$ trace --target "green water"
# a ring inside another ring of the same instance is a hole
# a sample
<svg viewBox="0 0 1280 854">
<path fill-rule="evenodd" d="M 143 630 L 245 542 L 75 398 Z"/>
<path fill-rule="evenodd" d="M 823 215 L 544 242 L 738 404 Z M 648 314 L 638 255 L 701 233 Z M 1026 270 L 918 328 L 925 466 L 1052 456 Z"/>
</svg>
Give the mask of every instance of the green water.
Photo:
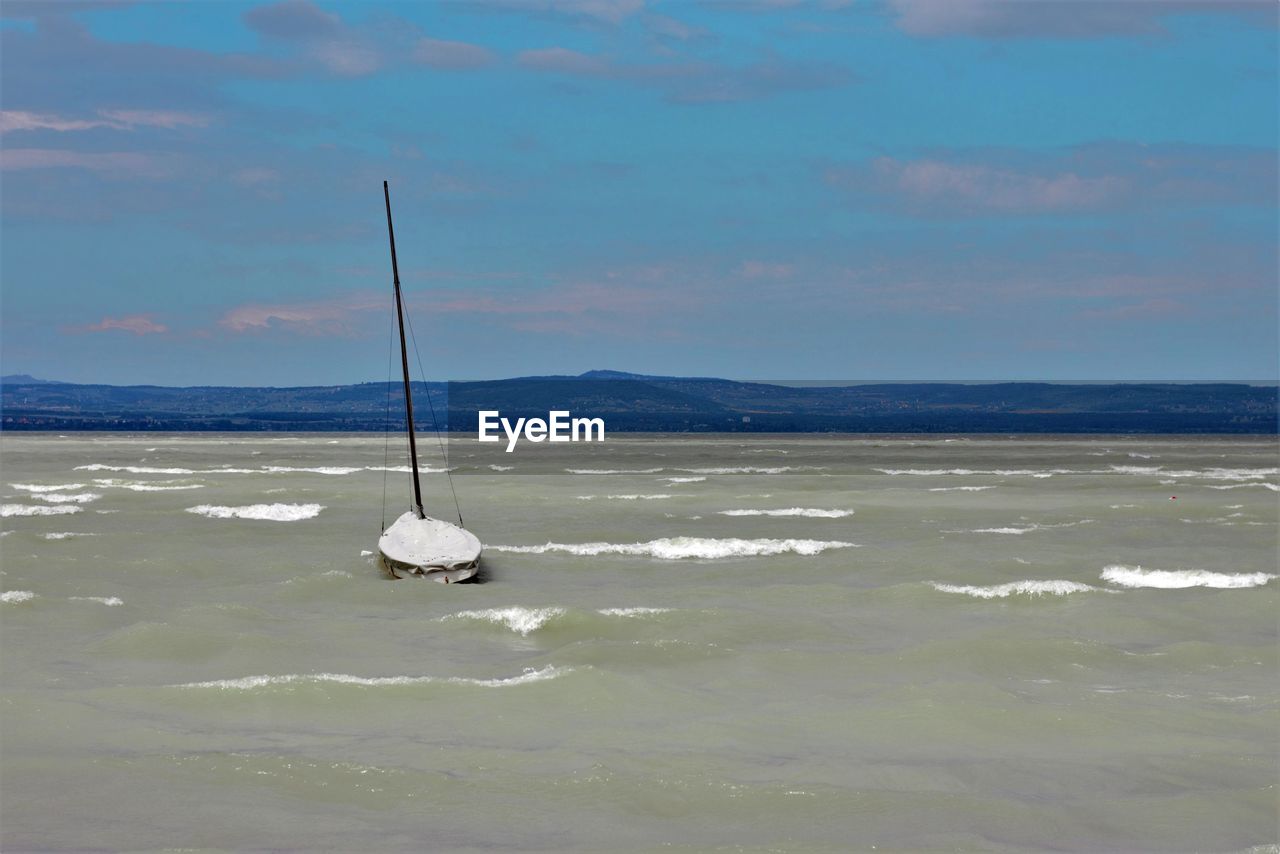
<svg viewBox="0 0 1280 854">
<path fill-rule="evenodd" d="M 388 520 L 404 508 L 408 475 L 387 471 L 384 437 L 315 435 L 3 435 L 0 637 L 0 846 L 4 851 L 109 849 L 484 850 L 940 850 L 1235 851 L 1276 844 L 1280 682 L 1277 678 L 1277 449 L 1273 439 L 1162 438 L 912 439 L 840 437 L 611 437 L 602 445 L 538 446 L 507 455 L 458 443 L 449 459 L 466 523 L 486 544 L 482 585 L 384 580 L 372 559 L 389 479 Z M 429 511 L 448 519 L 454 509 L 443 474 L 424 476 Z"/>
</svg>

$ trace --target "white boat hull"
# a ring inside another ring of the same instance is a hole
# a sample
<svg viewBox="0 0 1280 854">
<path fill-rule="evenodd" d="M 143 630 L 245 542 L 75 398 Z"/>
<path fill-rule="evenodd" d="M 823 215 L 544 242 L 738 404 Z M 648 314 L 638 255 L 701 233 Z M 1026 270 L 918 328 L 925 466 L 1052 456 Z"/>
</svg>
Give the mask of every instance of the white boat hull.
<svg viewBox="0 0 1280 854">
<path fill-rule="evenodd" d="M 454 583 L 472 578 L 477 574 L 482 545 L 477 537 L 459 526 L 430 517 L 420 518 L 413 512 L 406 512 L 385 530 L 379 540 L 379 551 L 383 568 L 395 578 L 419 577 L 446 583 Z"/>
</svg>

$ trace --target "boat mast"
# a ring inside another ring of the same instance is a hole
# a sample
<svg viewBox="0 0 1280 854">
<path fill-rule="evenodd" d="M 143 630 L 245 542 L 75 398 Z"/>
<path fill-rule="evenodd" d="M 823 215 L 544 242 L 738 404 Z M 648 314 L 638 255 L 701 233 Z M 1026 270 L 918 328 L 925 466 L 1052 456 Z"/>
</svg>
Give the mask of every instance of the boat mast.
<svg viewBox="0 0 1280 854">
<path fill-rule="evenodd" d="M 404 326 L 402 299 L 392 221 L 388 182 L 384 180 L 384 195 L 386 208 L 397 316 L 399 330 L 407 424 L 413 479 L 414 501 L 414 511 L 419 519 L 426 518 L 422 505 L 412 403 Z"/>
</svg>

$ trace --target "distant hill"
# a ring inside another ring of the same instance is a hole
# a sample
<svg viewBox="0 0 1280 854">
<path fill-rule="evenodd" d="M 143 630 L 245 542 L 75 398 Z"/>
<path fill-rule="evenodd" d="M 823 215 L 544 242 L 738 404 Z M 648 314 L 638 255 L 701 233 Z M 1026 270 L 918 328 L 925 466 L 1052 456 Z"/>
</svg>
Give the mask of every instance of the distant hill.
<svg viewBox="0 0 1280 854">
<path fill-rule="evenodd" d="M 430 430 L 433 412 L 443 429 L 474 432 L 479 409 L 495 409 L 509 417 L 544 417 L 552 409 L 570 410 L 575 416 L 603 417 L 610 431 L 1104 433 L 1277 433 L 1280 393 L 1276 385 L 1215 384 L 893 383 L 819 387 L 740 382 L 718 378 L 649 376 L 597 369 L 578 376 L 544 376 L 477 382 L 413 384 L 418 425 Z M 281 388 L 118 386 L 50 382 L 16 374 L 0 378 L 0 422 L 4 430 L 379 431 L 404 424 L 400 382 Z"/>
<path fill-rule="evenodd" d="M 0 378 L 0 385 L 13 384 L 39 385 L 40 384 L 61 384 L 56 381 L 38 379 L 25 374 L 16 374 L 14 375 L 6 375 Z"/>
</svg>

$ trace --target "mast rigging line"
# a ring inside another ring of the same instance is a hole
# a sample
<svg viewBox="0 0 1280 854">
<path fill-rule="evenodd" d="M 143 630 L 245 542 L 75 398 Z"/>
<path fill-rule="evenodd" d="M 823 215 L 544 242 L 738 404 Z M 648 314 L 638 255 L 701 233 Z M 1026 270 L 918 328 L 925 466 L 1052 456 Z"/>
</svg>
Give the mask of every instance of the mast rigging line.
<svg viewBox="0 0 1280 854">
<path fill-rule="evenodd" d="M 413 415 L 413 411 L 405 329 L 403 299 L 398 271 L 398 262 L 396 252 L 388 182 L 384 180 L 384 192 L 392 266 L 396 313 L 400 334 L 400 346 L 410 457 L 413 477 L 414 509 L 419 519 L 426 518 L 423 511 Z M 432 416 L 433 426 L 445 464 L 445 468 L 459 521 L 459 525 L 463 528 L 460 508 L 448 463 L 448 455 L 444 448 L 429 389 L 425 382 L 425 372 L 422 367 L 420 354 L 410 319 L 410 334 L 413 338 L 415 357 L 424 380 L 424 389 Z"/>
</svg>

